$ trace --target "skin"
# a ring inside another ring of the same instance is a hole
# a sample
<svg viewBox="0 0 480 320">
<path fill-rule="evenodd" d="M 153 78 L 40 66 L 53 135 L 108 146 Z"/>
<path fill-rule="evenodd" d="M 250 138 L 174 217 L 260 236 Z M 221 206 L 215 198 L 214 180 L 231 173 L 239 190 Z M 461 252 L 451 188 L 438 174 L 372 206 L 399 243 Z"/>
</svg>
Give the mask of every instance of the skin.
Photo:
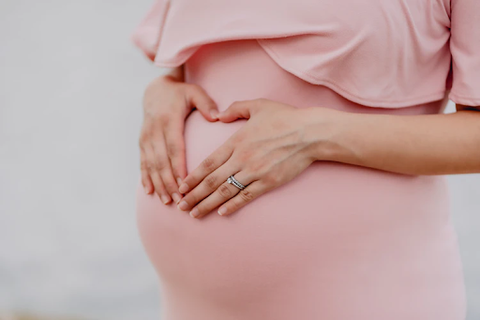
<svg viewBox="0 0 480 320">
<path fill-rule="evenodd" d="M 189 212 L 193 218 L 201 218 L 219 206 L 218 213 L 223 216 L 233 213 L 262 194 L 282 185 L 293 179 L 315 161 L 334 161 L 408 175 L 430 175 L 480 173 L 480 107 L 457 105 L 455 114 L 445 114 L 405 116 L 394 115 L 350 113 L 321 107 L 298 108 L 286 104 L 264 99 L 235 102 L 217 116 L 220 121 L 227 123 L 240 119 L 249 119 L 246 123 L 197 167 L 184 178 L 178 190 L 184 195 L 177 206 L 179 210 Z M 231 174 L 247 188 L 241 190 L 225 181 Z"/>
<path fill-rule="evenodd" d="M 198 109 L 205 119 L 212 122 L 219 120 L 214 115 L 219 112 L 217 106 L 201 87 L 183 82 L 183 68 L 175 68 L 165 75 L 155 79 L 150 83 L 145 91 L 143 101 L 144 119 L 139 140 L 142 183 L 146 193 L 151 194 L 155 191 L 160 197 L 164 204 L 170 204 L 173 199 L 177 203 L 182 197 L 178 190 L 178 186 L 187 174 L 185 158 L 185 146 L 183 137 L 184 123 L 188 115 L 194 108 Z"/>
<path fill-rule="evenodd" d="M 187 192 L 183 199 L 187 205 L 179 205 L 180 210 L 189 210 L 192 217 L 200 218 L 221 204 L 218 213 L 222 215 L 231 214 L 262 194 L 291 180 L 314 161 L 333 161 L 361 166 L 408 175 L 430 175 L 472 173 L 480 173 L 480 113 L 467 106 L 457 105 L 457 113 L 409 116 L 349 113 L 321 107 L 299 108 L 268 100 L 259 99 L 250 101 L 236 102 L 218 116 L 221 121 L 227 123 L 239 118 L 249 119 L 246 124 L 188 175 L 180 187 L 182 193 Z M 249 186 L 241 191 L 224 181 L 232 174 L 243 184 Z"/>
</svg>

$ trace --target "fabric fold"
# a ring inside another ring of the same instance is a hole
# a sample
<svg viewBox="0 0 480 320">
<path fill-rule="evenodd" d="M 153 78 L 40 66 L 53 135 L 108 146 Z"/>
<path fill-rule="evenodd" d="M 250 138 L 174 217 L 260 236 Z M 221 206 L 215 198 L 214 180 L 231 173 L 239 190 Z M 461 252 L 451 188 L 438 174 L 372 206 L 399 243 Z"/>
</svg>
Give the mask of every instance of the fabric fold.
<svg viewBox="0 0 480 320">
<path fill-rule="evenodd" d="M 132 41 L 159 67 L 176 67 L 186 62 L 202 45 L 223 41 L 247 39 L 256 39 L 276 63 L 287 71 L 310 83 L 326 86 L 352 101 L 369 107 L 395 108 L 406 107 L 443 99 L 449 90 L 447 79 L 451 68 L 450 37 L 450 13 L 449 0 L 440 0 L 435 3 L 424 0 L 409 1 L 395 0 L 390 1 L 374 0 L 367 3 L 344 0 L 327 1 L 300 0 L 293 3 L 288 1 L 256 0 L 235 1 L 231 0 L 157 0 L 133 34 Z M 460 92 L 454 81 L 462 81 L 453 75 L 455 92 Z"/>
</svg>

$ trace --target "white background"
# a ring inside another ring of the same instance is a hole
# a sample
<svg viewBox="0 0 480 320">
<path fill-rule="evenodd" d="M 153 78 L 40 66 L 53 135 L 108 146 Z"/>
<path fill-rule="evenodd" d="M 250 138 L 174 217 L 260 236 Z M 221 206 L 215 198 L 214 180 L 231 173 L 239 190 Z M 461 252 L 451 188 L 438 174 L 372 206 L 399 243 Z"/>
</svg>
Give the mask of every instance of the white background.
<svg viewBox="0 0 480 320">
<path fill-rule="evenodd" d="M 144 86 L 162 71 L 152 66 L 130 42 L 129 36 L 151 4 L 151 0 L 87 0 L 77 1 L 55 0 L 0 0 L 0 310 L 28 310 L 49 314 L 81 315 L 89 319 L 122 320 L 132 319 L 153 320 L 159 316 L 157 279 L 143 251 L 136 230 L 134 211 L 134 195 L 139 172 L 137 140 L 142 117 L 140 102 Z M 449 176 L 452 199 L 452 213 L 459 237 L 465 272 L 469 305 L 469 320 L 480 319 L 480 253 L 477 245 L 480 241 L 480 175 Z"/>
</svg>

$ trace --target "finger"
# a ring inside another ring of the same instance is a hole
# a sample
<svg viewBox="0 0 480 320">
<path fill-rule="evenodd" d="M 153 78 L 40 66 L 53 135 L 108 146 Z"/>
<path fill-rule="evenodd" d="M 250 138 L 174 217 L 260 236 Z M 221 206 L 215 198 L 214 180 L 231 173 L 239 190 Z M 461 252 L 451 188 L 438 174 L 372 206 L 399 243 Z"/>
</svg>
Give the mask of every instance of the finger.
<svg viewBox="0 0 480 320">
<path fill-rule="evenodd" d="M 171 198 L 168 194 L 158 173 L 155 169 L 154 160 L 155 162 L 154 155 L 152 148 L 150 147 L 145 150 L 146 160 L 146 166 L 148 174 L 151 180 L 155 190 L 158 195 L 163 203 L 166 204 L 170 203 Z"/>
<path fill-rule="evenodd" d="M 231 174 L 240 171 L 240 167 L 234 164 L 233 161 L 228 161 L 216 170 L 203 179 L 198 185 L 185 195 L 178 205 L 178 209 L 184 211 L 188 211 L 215 191 L 223 184 Z"/>
<path fill-rule="evenodd" d="M 218 120 L 218 112 L 219 114 L 218 108 L 216 104 L 209 96 L 201 86 L 195 85 L 191 85 L 190 90 L 188 90 L 188 95 L 187 97 L 190 103 L 196 107 L 206 120 L 213 122 Z"/>
<path fill-rule="evenodd" d="M 218 210 L 218 214 L 222 216 L 228 215 L 236 211 L 242 207 L 249 203 L 262 194 L 266 192 L 266 188 L 260 180 L 256 180 L 250 184 L 244 189 L 237 193 L 237 195 L 229 200 L 221 206 Z"/>
<path fill-rule="evenodd" d="M 153 182 L 151 180 L 150 176 L 148 172 L 147 162 L 146 158 L 145 153 L 142 149 L 141 151 L 140 160 L 141 178 L 142 184 L 144 188 L 146 194 L 151 194 L 154 190 Z"/>
<path fill-rule="evenodd" d="M 155 188 L 155 190 L 161 199 L 164 204 L 169 204 L 172 200 L 165 188 L 163 184 L 162 180 L 158 172 L 154 170 L 150 173 L 150 175 L 151 179 Z"/>
<path fill-rule="evenodd" d="M 209 156 L 202 161 L 199 166 L 187 175 L 183 181 L 179 188 L 179 192 L 183 194 L 194 188 L 208 175 L 224 164 L 231 156 L 233 152 L 233 149 L 227 141 L 219 147 Z"/>
<path fill-rule="evenodd" d="M 237 101 L 233 103 L 225 110 L 221 112 L 218 116 L 219 120 L 226 123 L 231 122 L 237 119 L 248 119 L 251 117 L 252 109 L 259 101 L 257 100 L 247 100 L 245 101 Z"/>
<path fill-rule="evenodd" d="M 184 126 L 184 120 L 179 120 L 172 124 L 169 129 L 164 132 L 168 154 L 172 168 L 174 178 L 177 183 L 177 189 L 181 184 L 182 180 L 186 177 L 187 173 L 185 154 Z"/>
<path fill-rule="evenodd" d="M 155 156 L 154 165 L 155 171 L 158 173 L 164 186 L 170 197 L 172 197 L 176 204 L 181 198 L 179 191 L 178 193 L 178 188 L 177 183 L 174 178 L 172 172 L 170 161 L 168 157 L 165 142 L 163 134 L 161 138 L 156 138 L 154 145 L 154 158 Z"/>
<path fill-rule="evenodd" d="M 216 208 L 236 196 L 242 190 L 226 181 L 218 187 L 213 193 L 202 201 L 190 211 L 190 215 L 195 218 L 200 218 L 211 212 Z M 235 179 L 245 186 L 247 186 L 255 180 L 244 171 L 241 171 L 234 175 Z"/>
</svg>

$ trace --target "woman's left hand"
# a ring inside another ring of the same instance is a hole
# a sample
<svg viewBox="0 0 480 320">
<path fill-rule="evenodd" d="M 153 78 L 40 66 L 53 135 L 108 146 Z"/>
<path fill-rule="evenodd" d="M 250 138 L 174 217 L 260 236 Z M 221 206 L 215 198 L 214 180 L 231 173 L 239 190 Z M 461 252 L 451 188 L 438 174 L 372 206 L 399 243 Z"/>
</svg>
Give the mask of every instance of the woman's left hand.
<svg viewBox="0 0 480 320">
<path fill-rule="evenodd" d="M 195 170 L 188 174 L 178 190 L 185 195 L 178 205 L 178 210 L 189 211 L 192 217 L 199 218 L 207 214 L 220 205 L 218 212 L 221 215 L 231 214 L 262 194 L 291 180 L 302 172 L 315 160 L 310 151 L 313 141 L 309 141 L 307 133 L 309 126 L 313 124 L 312 118 L 307 109 L 300 109 L 286 104 L 264 99 L 234 102 L 229 108 L 219 114 L 219 120 L 228 123 L 240 118 L 249 119 L 245 124 L 198 166 Z M 226 182 L 230 175 L 234 175 L 235 179 L 247 187 L 242 190 Z"/>
</svg>

